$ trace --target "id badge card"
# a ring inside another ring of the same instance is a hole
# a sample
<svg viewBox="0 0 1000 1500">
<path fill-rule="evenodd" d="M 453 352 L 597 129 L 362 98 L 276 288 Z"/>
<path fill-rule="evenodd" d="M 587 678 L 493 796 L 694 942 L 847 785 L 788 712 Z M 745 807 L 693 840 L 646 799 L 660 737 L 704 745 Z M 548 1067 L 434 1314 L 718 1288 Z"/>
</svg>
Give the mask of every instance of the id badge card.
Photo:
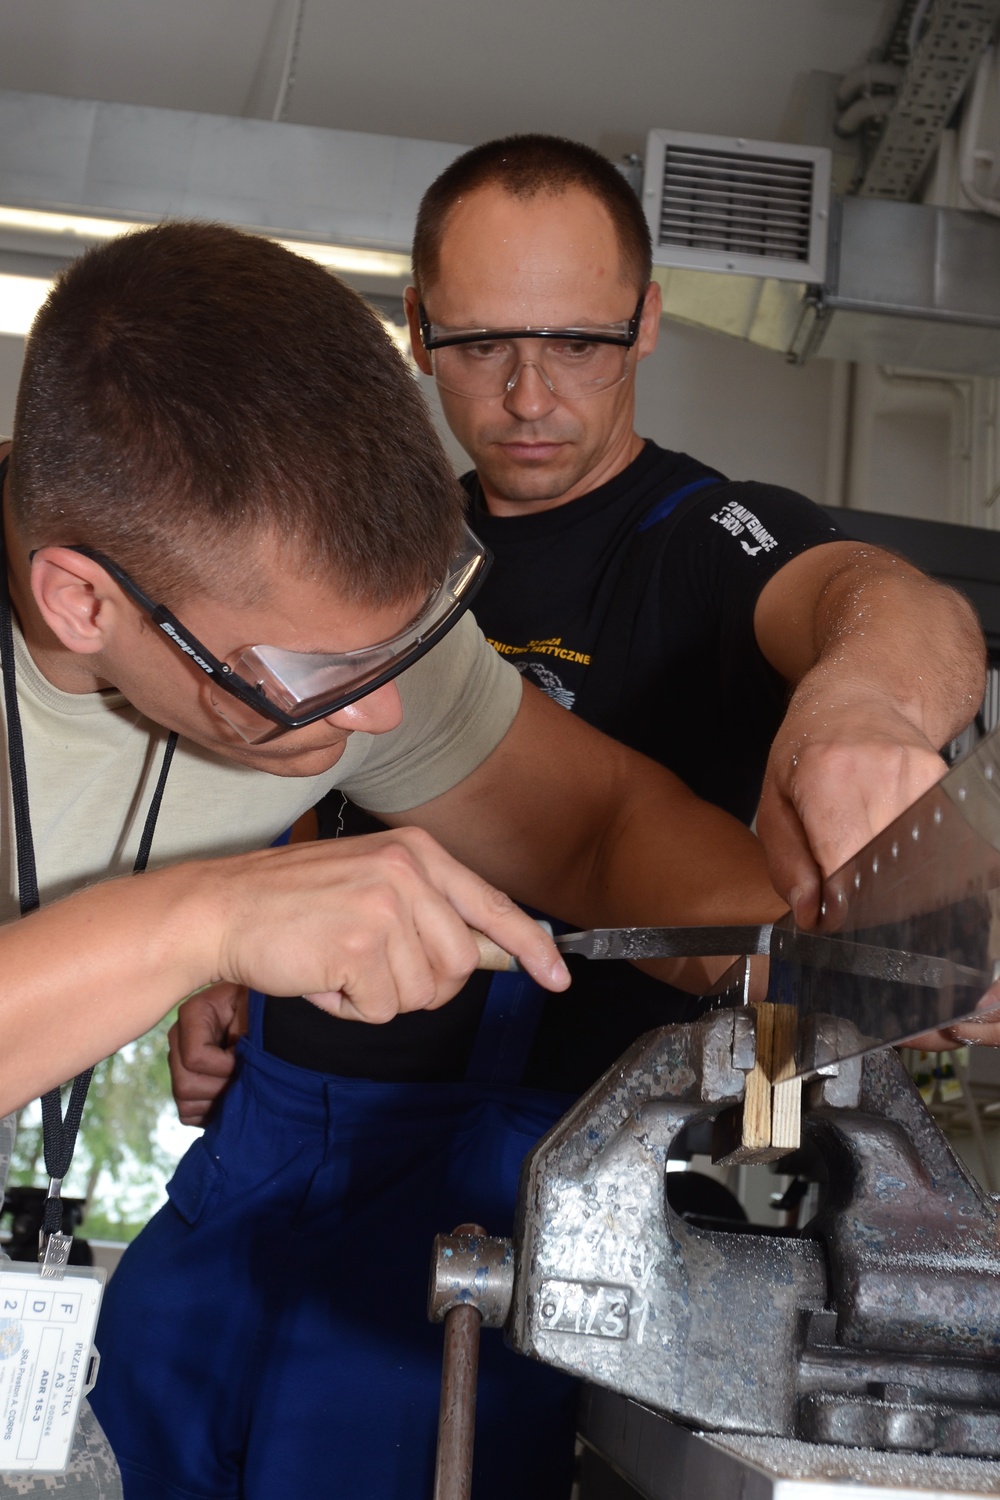
<svg viewBox="0 0 1000 1500">
<path fill-rule="evenodd" d="M 98 1361 L 93 1341 L 106 1275 L 102 1268 L 66 1267 L 56 1279 L 42 1275 L 38 1264 L 0 1261 L 0 1472 L 63 1472 L 68 1464 L 81 1398 L 93 1387 Z"/>
</svg>

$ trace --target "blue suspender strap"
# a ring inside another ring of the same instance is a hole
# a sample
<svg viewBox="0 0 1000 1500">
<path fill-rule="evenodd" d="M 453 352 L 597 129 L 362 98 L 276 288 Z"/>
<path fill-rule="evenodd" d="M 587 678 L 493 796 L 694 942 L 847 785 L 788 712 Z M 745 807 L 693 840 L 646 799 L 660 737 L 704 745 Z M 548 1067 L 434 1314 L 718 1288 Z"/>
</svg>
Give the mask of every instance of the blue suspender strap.
<svg viewBox="0 0 1000 1500">
<path fill-rule="evenodd" d="M 703 475 L 662 498 L 643 518 L 635 530 L 642 533 L 671 514 L 678 504 L 690 495 L 707 486 L 718 485 L 725 482 L 720 475 Z"/>
<path fill-rule="evenodd" d="M 521 1085 L 528 1060 L 548 993 L 525 972 L 497 973 L 492 978 L 465 1072 L 465 1081 L 484 1086 Z M 557 933 L 571 931 L 571 924 L 544 915 L 532 908 L 523 908 L 532 916 Z"/>
<path fill-rule="evenodd" d="M 483 1085 L 516 1085 L 521 1083 L 547 994 L 526 972 L 496 973 L 491 982 L 465 1073 L 465 1081 Z"/>
</svg>

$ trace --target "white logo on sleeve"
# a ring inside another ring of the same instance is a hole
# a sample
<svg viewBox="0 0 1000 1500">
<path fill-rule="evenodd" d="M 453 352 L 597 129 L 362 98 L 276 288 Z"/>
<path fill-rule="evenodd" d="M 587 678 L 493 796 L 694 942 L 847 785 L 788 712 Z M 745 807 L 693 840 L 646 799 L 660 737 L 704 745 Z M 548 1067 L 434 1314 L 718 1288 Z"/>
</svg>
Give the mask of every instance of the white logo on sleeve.
<svg viewBox="0 0 1000 1500">
<path fill-rule="evenodd" d="M 748 539 L 741 539 L 740 545 L 749 556 L 756 556 L 760 551 L 769 552 L 777 546 L 777 541 L 764 527 L 756 515 L 734 501 L 729 501 L 718 511 L 712 514 L 711 520 L 719 524 L 737 538 L 741 538 L 745 531 L 757 545 L 752 545 Z"/>
</svg>

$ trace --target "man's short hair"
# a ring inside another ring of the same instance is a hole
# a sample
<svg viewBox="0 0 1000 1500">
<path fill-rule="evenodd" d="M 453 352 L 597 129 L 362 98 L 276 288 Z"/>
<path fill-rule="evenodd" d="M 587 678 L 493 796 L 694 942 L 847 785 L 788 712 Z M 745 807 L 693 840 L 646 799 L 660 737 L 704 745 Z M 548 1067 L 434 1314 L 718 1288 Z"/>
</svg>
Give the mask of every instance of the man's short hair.
<svg viewBox="0 0 1000 1500">
<path fill-rule="evenodd" d="M 311 576 L 329 576 L 343 598 L 375 604 L 394 603 L 438 582 L 459 543 L 463 506 L 460 490 L 410 372 L 364 299 L 316 264 L 261 237 L 208 223 L 174 222 L 125 235 L 86 253 L 61 275 L 30 332 L 17 404 L 8 488 L 14 522 L 27 546 L 85 544 L 106 554 L 160 600 L 176 603 L 192 592 L 257 603 L 262 592 L 247 575 L 247 546 L 266 538 Z"/>
<path fill-rule="evenodd" d="M 558 195 L 572 188 L 582 188 L 600 201 L 612 219 L 619 244 L 623 274 L 640 292 L 649 284 L 652 267 L 651 236 L 640 201 L 626 179 L 606 157 L 585 145 L 548 134 L 520 134 L 486 142 L 464 153 L 451 163 L 427 190 L 419 207 L 412 253 L 414 284 L 422 297 L 438 276 L 440 246 L 450 213 L 461 197 L 487 186 L 498 186 L 514 198 L 531 199 L 542 193 Z"/>
</svg>

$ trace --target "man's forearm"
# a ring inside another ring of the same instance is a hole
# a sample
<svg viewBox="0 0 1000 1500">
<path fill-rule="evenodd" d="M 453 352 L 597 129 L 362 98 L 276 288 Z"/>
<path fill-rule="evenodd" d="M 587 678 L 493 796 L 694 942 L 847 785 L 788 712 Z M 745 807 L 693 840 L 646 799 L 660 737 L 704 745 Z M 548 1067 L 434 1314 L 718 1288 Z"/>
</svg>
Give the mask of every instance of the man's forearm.
<svg viewBox="0 0 1000 1500">
<path fill-rule="evenodd" d="M 633 764 L 626 771 L 617 809 L 591 861 L 580 860 L 568 876 L 576 888 L 573 898 L 587 925 L 704 926 L 759 923 L 774 920 L 788 909 L 772 887 L 762 846 L 754 834 L 722 809 L 701 800 L 659 767 L 650 765 L 649 779 L 637 777 Z M 705 993 L 732 960 L 717 958 L 659 961 L 638 965 L 658 978 L 693 993 Z"/>
<path fill-rule="evenodd" d="M 621 767 L 617 796 L 610 785 L 609 810 L 599 838 L 589 842 L 565 863 L 561 884 L 580 921 L 588 925 L 709 925 L 767 921 L 783 910 L 768 880 L 763 852 L 755 836 L 727 812 L 697 797 L 661 767 L 630 757 Z"/>
<path fill-rule="evenodd" d="M 794 687 L 784 720 L 772 744 L 757 822 L 776 889 L 787 898 L 802 926 L 818 920 L 821 878 L 835 870 L 939 778 L 945 767 L 937 751 L 971 720 L 982 698 L 985 672 L 984 640 L 971 606 L 962 597 L 889 554 L 843 542 L 813 549 L 787 565 L 769 583 L 759 599 L 754 622 L 758 643 L 765 657 Z"/>
<path fill-rule="evenodd" d="M 832 706 L 879 697 L 892 704 L 936 748 L 940 748 L 969 723 L 982 700 L 985 678 L 985 648 L 981 629 L 971 604 L 954 590 L 931 579 L 889 554 L 866 554 L 834 573 L 818 597 L 814 621 L 814 662 L 802 678 L 792 699 L 812 708 L 829 699 Z"/>
<path fill-rule="evenodd" d="M 181 867 L 103 883 L 0 929 L 0 965 L 4 978 L 0 994 L 0 1035 L 3 1039 L 3 1059 L 0 1068 L 0 1114 L 17 1107 L 148 1030 L 179 1000 L 208 979 L 213 964 L 211 925 L 199 907 L 197 884 L 186 875 L 195 867 Z"/>
<path fill-rule="evenodd" d="M 710 925 L 770 920 L 784 909 L 768 879 L 763 851 L 751 832 L 728 814 L 696 797 L 669 771 L 595 731 L 526 684 L 521 711 L 506 738 L 477 771 L 449 793 L 399 818 L 426 826 L 450 851 L 522 902 L 579 926 L 632 925 Z M 657 972 L 689 988 L 699 988 L 706 971 L 671 963 Z M 525 764 L 534 768 L 531 778 L 522 775 Z"/>
<path fill-rule="evenodd" d="M 5 1113 L 102 1058 L 149 1028 L 178 1001 L 204 984 L 224 980 L 280 996 L 305 994 L 336 1016 L 383 1022 L 402 1011 L 436 1007 L 454 996 L 476 964 L 477 950 L 470 928 L 482 930 L 518 958 L 538 982 L 559 990 L 569 978 L 551 940 L 504 895 L 458 864 L 422 832 L 409 830 L 357 839 L 306 844 L 172 867 L 97 885 L 0 929 L 0 1038 L 0 1112 Z"/>
</svg>

